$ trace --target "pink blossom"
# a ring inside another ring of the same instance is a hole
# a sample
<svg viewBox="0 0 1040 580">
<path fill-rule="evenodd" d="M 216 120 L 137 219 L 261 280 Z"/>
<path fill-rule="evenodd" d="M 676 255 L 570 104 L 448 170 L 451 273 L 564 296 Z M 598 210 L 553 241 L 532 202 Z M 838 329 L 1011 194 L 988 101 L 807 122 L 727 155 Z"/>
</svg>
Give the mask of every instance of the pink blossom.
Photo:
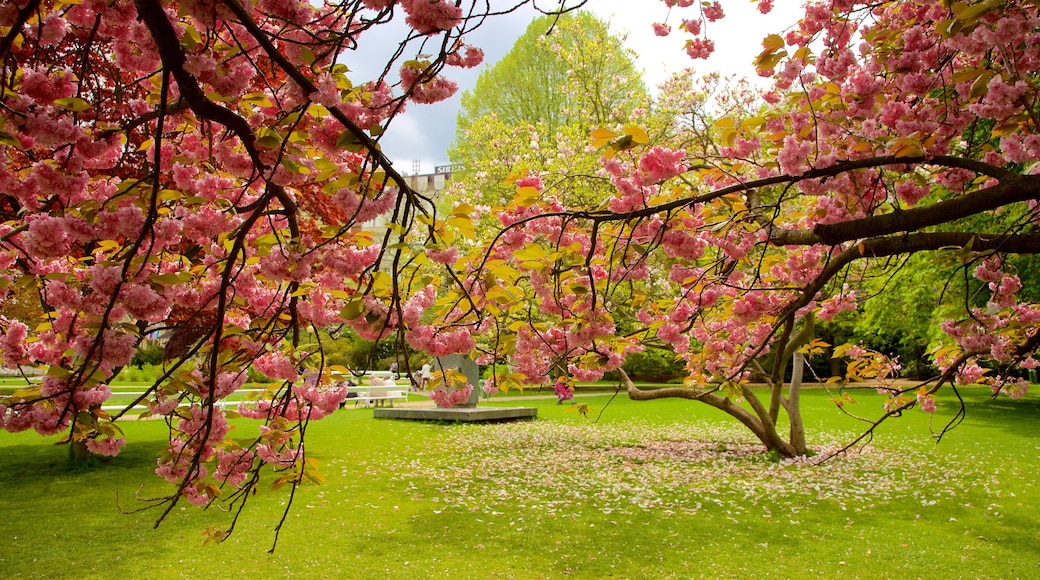
<svg viewBox="0 0 1040 580">
<path fill-rule="evenodd" d="M 686 171 L 685 158 L 686 154 L 683 149 L 673 150 L 658 146 L 654 146 L 640 157 L 639 167 L 643 174 L 642 183 L 648 185 L 662 182 Z"/>
<path fill-rule="evenodd" d="M 917 183 L 915 180 L 909 179 L 896 185 L 896 193 L 899 198 L 911 206 L 915 205 L 929 193 L 929 189 L 926 185 Z"/>
<path fill-rule="evenodd" d="M 151 414 L 159 416 L 168 414 L 178 406 L 179 402 L 177 399 L 166 399 L 159 401 L 155 401 L 149 402 L 149 411 Z"/>
<path fill-rule="evenodd" d="M 482 63 L 484 58 L 484 53 L 482 49 L 475 47 L 466 45 L 460 46 L 446 56 L 445 63 L 451 66 L 455 66 L 465 68 L 472 68 Z"/>
<path fill-rule="evenodd" d="M 1002 264 L 1000 260 L 997 256 L 989 256 L 980 263 L 973 272 L 974 277 L 981 281 L 992 283 L 1000 281 L 1003 277 Z"/>
<path fill-rule="evenodd" d="M 809 156 L 812 151 L 812 147 L 811 143 L 800 140 L 795 134 L 789 134 L 784 139 L 783 144 L 783 148 L 778 156 L 778 160 L 782 172 L 788 174 L 798 174 L 809 166 Z"/>
<path fill-rule="evenodd" d="M 568 373 L 576 380 L 586 382 L 592 382 L 597 381 L 603 377 L 604 373 L 603 369 L 593 368 L 583 368 L 571 363 L 568 367 Z"/>
<path fill-rule="evenodd" d="M 28 253 L 33 257 L 39 259 L 45 259 L 59 257 L 68 255 L 71 249 L 65 232 L 63 219 L 46 215 L 27 218 L 29 225 L 28 231 L 23 235 L 22 240 Z"/>
<path fill-rule="evenodd" d="M 162 296 L 149 286 L 145 285 L 133 285 L 124 291 L 124 296 L 127 309 L 133 316 L 151 322 L 159 321 L 167 317 L 170 311 L 172 304 L 170 300 Z"/>
<path fill-rule="evenodd" d="M 818 315 L 821 320 L 827 321 L 831 320 L 834 316 L 843 311 L 854 310 L 857 308 L 856 295 L 855 291 L 849 291 L 846 289 L 843 293 L 833 297 L 825 301 Z"/>
<path fill-rule="evenodd" d="M 688 56 L 692 59 L 706 59 L 713 54 L 715 47 L 713 40 L 699 38 L 687 40 L 685 45 L 685 49 Z"/>
<path fill-rule="evenodd" d="M 60 68 L 52 71 L 43 69 L 33 69 L 25 68 L 21 82 L 21 93 L 33 99 L 42 105 L 49 105 L 58 99 L 72 97 L 76 91 L 74 82 L 75 76 L 71 70 Z"/>
<path fill-rule="evenodd" d="M 714 22 L 724 17 L 724 12 L 719 2 L 717 0 L 711 4 L 702 3 L 702 13 L 708 21 Z"/>
<path fill-rule="evenodd" d="M 428 353 L 434 356 L 445 356 L 451 354 L 469 353 L 475 346 L 475 342 L 468 328 L 441 329 L 434 326 L 424 324 L 406 333 L 406 340 L 410 346 Z"/>
<path fill-rule="evenodd" d="M 1028 86 L 1025 80 L 1019 80 L 1012 84 L 1007 84 L 1000 75 L 995 75 L 987 85 L 987 91 L 981 102 L 970 105 L 967 108 L 980 117 L 986 117 L 1001 120 L 1014 114 L 1020 107 L 1019 101 L 1028 90 Z"/>
<path fill-rule="evenodd" d="M 215 478 L 222 481 L 226 481 L 229 485 L 236 486 L 240 485 L 244 482 L 253 463 L 255 455 L 250 450 L 238 448 L 229 450 L 221 449 L 217 450 L 218 466 L 214 474 Z"/>
<path fill-rule="evenodd" d="M 23 323 L 19 321 L 11 321 L 6 323 L 6 328 L 0 324 L 0 350 L 2 353 L 4 366 L 12 368 L 28 362 L 26 357 L 28 350 L 25 343 L 28 327 Z M 0 318 L 0 323 L 6 321 Z"/>
<path fill-rule="evenodd" d="M 422 68 L 410 64 L 401 67 L 400 72 L 402 82 L 413 100 L 418 103 L 428 104 L 442 101 L 454 95 L 458 88 L 456 83 L 439 75 L 429 78 L 425 76 Z"/>
<path fill-rule="evenodd" d="M 426 255 L 431 261 L 447 265 L 451 265 L 458 261 L 459 255 L 458 249 L 453 247 L 436 250 L 427 250 Z"/>
<path fill-rule="evenodd" d="M 111 397 L 112 392 L 108 385 L 100 385 L 96 387 L 83 390 L 78 390 L 73 393 L 72 398 L 73 402 L 78 408 L 85 409 L 102 405 L 105 402 Z"/>
<path fill-rule="evenodd" d="M 42 46 L 57 46 L 69 31 L 70 27 L 66 19 L 61 16 L 58 12 L 50 12 L 44 19 L 42 23 L 39 27 L 40 35 L 40 42 Z"/>
<path fill-rule="evenodd" d="M 963 366 L 957 374 L 956 380 L 957 384 L 962 385 L 974 384 L 978 382 L 981 377 L 986 373 L 986 370 L 981 367 L 975 362 L 969 362 Z"/>
<path fill-rule="evenodd" d="M 652 26 L 656 36 L 669 36 L 671 29 L 668 25 L 661 23 L 653 23 Z"/>
<path fill-rule="evenodd" d="M 125 438 L 112 436 L 101 438 L 88 438 L 85 445 L 87 450 L 96 455 L 107 456 L 111 457 L 119 454 L 126 442 Z"/>
<path fill-rule="evenodd" d="M 540 176 L 532 174 L 516 180 L 514 184 L 516 188 L 530 187 L 540 191 L 544 191 L 544 185 Z"/>
<path fill-rule="evenodd" d="M 936 403 L 935 398 L 929 395 L 917 394 L 917 401 L 922 411 L 928 413 L 932 414 L 936 412 Z"/>
<path fill-rule="evenodd" d="M 472 393 L 473 389 L 472 385 L 467 384 L 463 387 L 451 388 L 439 387 L 430 392 L 430 396 L 438 408 L 450 408 L 467 403 Z"/>
<path fill-rule="evenodd" d="M 450 29 L 458 23 L 462 16 L 462 9 L 448 0 L 400 0 L 399 3 L 406 13 L 406 24 L 421 34 L 431 34 L 441 31 Z M 372 2 L 377 5 L 380 2 Z"/>
<path fill-rule="evenodd" d="M 269 378 L 277 380 L 294 380 L 298 377 L 297 368 L 289 358 L 283 354 L 278 352 L 272 352 L 260 356 L 254 362 L 255 368 Z"/>
</svg>

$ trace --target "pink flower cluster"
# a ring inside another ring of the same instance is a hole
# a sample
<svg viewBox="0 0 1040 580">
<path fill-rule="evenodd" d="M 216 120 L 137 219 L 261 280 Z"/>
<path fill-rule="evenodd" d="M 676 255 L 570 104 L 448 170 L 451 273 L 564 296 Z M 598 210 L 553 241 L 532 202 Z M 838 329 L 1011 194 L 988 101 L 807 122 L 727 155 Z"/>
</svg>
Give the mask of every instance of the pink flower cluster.
<svg viewBox="0 0 1040 580">
<path fill-rule="evenodd" d="M 927 394 L 919 394 L 917 396 L 917 403 L 922 411 L 930 414 L 934 414 L 937 411 L 935 398 Z"/>
<path fill-rule="evenodd" d="M 429 77 L 422 64 L 408 63 L 400 68 L 399 72 L 403 86 L 414 102 L 428 104 L 439 102 L 449 98 L 457 92 L 458 86 L 455 82 L 438 75 Z"/>
<path fill-rule="evenodd" d="M 118 455 L 124 446 L 126 442 L 125 438 L 121 437 L 105 436 L 106 437 L 88 438 L 85 443 L 87 450 L 96 455 L 112 457 Z"/>
<path fill-rule="evenodd" d="M 411 347 L 437 357 L 452 354 L 468 353 L 474 349 L 476 345 L 475 341 L 469 329 L 464 327 L 460 328 L 444 328 L 431 324 L 421 324 L 406 334 L 406 340 Z"/>
<path fill-rule="evenodd" d="M 270 379 L 277 380 L 295 380 L 298 376 L 297 365 L 292 362 L 286 355 L 280 352 L 271 352 L 258 357 L 253 363 L 256 369 Z"/>
<path fill-rule="evenodd" d="M 405 23 L 420 33 L 429 35 L 441 31 L 449 30 L 459 22 L 462 16 L 462 9 L 454 2 L 447 0 L 400 0 L 400 4 L 407 14 Z"/>
<path fill-rule="evenodd" d="M 460 44 L 444 59 L 447 65 L 465 68 L 472 68 L 482 63 L 484 58 L 484 52 L 481 48 Z"/>
<path fill-rule="evenodd" d="M 683 149 L 674 150 L 659 146 L 654 146 L 640 156 L 639 161 L 639 169 L 642 173 L 641 180 L 644 185 L 658 184 L 683 173 L 688 169 L 685 162 L 686 153 Z"/>
<path fill-rule="evenodd" d="M 688 56 L 692 59 L 706 59 L 714 53 L 715 49 L 715 45 L 712 40 L 703 38 L 696 38 L 692 39 L 688 39 L 685 44 L 685 50 Z"/>
<path fill-rule="evenodd" d="M 846 287 L 843 292 L 824 301 L 823 305 L 818 314 L 818 316 L 821 320 L 828 321 L 842 311 L 849 311 L 856 310 L 857 306 L 856 293 L 854 290 L 850 290 Z"/>
<path fill-rule="evenodd" d="M 0 315 L 0 351 L 3 357 L 3 366 L 10 368 L 16 368 L 20 365 L 28 362 L 27 356 L 28 350 L 25 343 L 28 327 L 20 321 L 9 321 Z"/>
<path fill-rule="evenodd" d="M 430 392 L 430 396 L 438 408 L 449 408 L 464 404 L 469 400 L 473 390 L 473 386 L 468 384 L 463 387 L 456 387 L 452 388 L 438 387 Z"/>
</svg>

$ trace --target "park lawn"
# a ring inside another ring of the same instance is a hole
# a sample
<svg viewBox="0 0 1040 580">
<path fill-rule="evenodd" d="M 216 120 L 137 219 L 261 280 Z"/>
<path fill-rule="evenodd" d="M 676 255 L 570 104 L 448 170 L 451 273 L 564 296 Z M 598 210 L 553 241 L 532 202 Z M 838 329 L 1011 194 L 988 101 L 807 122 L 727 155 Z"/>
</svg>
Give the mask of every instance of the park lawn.
<svg viewBox="0 0 1040 580">
<path fill-rule="evenodd" d="M 123 514 L 143 505 L 135 497 L 157 496 L 171 489 L 152 473 L 166 428 L 160 420 L 125 423 L 129 442 L 122 455 L 89 468 L 68 469 L 64 449 L 31 433 L 0 434 L 0 513 L 4 514 L 0 574 L 5 578 L 177 578 L 186 577 L 413 578 L 698 577 L 1027 578 L 1040 576 L 1040 491 L 1035 480 L 1040 464 L 1040 397 L 991 401 L 981 388 L 967 392 L 968 418 L 937 445 L 930 437 L 927 415 L 916 410 L 883 426 L 866 453 L 814 467 L 776 464 L 762 453 L 746 454 L 752 443 L 720 413 L 694 402 L 670 400 L 637 403 L 620 396 L 578 394 L 577 401 L 591 406 L 587 417 L 551 399 L 521 401 L 539 407 L 538 421 L 480 426 L 376 420 L 369 409 L 347 409 L 309 426 L 308 451 L 321 461 L 326 484 L 301 488 L 280 533 L 276 552 L 268 554 L 287 494 L 265 488 L 256 495 L 227 542 L 202 545 L 205 528 L 228 526 L 229 514 L 180 504 L 156 530 L 157 510 Z M 835 409 L 826 390 L 809 390 L 803 397 L 811 438 L 823 447 L 850 434 L 857 425 Z M 879 398 L 869 392 L 856 394 L 861 412 L 876 411 Z M 932 425 L 953 414 L 954 401 L 944 397 Z M 256 430 L 255 424 L 241 419 L 238 427 L 244 436 Z M 487 404 L 518 404 L 493 398 Z"/>
</svg>

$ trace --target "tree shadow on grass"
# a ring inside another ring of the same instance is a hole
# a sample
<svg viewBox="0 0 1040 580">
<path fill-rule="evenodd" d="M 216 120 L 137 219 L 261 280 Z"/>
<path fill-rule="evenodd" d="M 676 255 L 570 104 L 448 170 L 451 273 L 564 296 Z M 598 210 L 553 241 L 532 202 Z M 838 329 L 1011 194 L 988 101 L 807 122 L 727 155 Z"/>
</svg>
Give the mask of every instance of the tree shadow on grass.
<svg viewBox="0 0 1040 580">
<path fill-rule="evenodd" d="M 40 439 L 33 443 L 0 447 L 0 489 L 32 488 L 44 479 L 58 477 L 63 478 L 76 477 L 93 478 L 101 471 L 107 478 L 115 481 L 123 479 L 139 480 L 155 476 L 156 459 L 162 455 L 168 443 L 162 441 L 129 441 L 121 453 L 114 457 L 95 456 L 83 461 L 76 462 L 70 461 L 68 444 L 55 444 L 55 438 Z"/>
<path fill-rule="evenodd" d="M 1019 436 L 1032 436 L 1040 434 L 1040 400 L 1029 398 L 1014 400 L 1002 395 L 996 398 L 991 398 L 984 395 L 974 394 L 965 396 L 963 404 L 965 425 L 972 425 L 989 429 L 993 428 Z M 959 411 L 960 403 L 954 399 L 945 399 L 938 402 L 939 414 L 944 417 L 952 417 Z"/>
</svg>

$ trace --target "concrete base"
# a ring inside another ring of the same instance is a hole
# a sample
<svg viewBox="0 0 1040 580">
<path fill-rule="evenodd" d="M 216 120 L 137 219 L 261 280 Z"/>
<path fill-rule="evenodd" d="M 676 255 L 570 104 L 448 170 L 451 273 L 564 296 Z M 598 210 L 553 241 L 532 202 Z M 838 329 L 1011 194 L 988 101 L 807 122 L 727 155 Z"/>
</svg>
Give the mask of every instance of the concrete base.
<svg viewBox="0 0 1040 580">
<path fill-rule="evenodd" d="M 478 422 L 505 421 L 530 418 L 535 418 L 537 414 L 537 408 L 531 407 L 485 407 L 463 408 L 391 408 L 384 407 L 374 409 L 374 418 L 383 418 L 433 421 Z"/>
</svg>

